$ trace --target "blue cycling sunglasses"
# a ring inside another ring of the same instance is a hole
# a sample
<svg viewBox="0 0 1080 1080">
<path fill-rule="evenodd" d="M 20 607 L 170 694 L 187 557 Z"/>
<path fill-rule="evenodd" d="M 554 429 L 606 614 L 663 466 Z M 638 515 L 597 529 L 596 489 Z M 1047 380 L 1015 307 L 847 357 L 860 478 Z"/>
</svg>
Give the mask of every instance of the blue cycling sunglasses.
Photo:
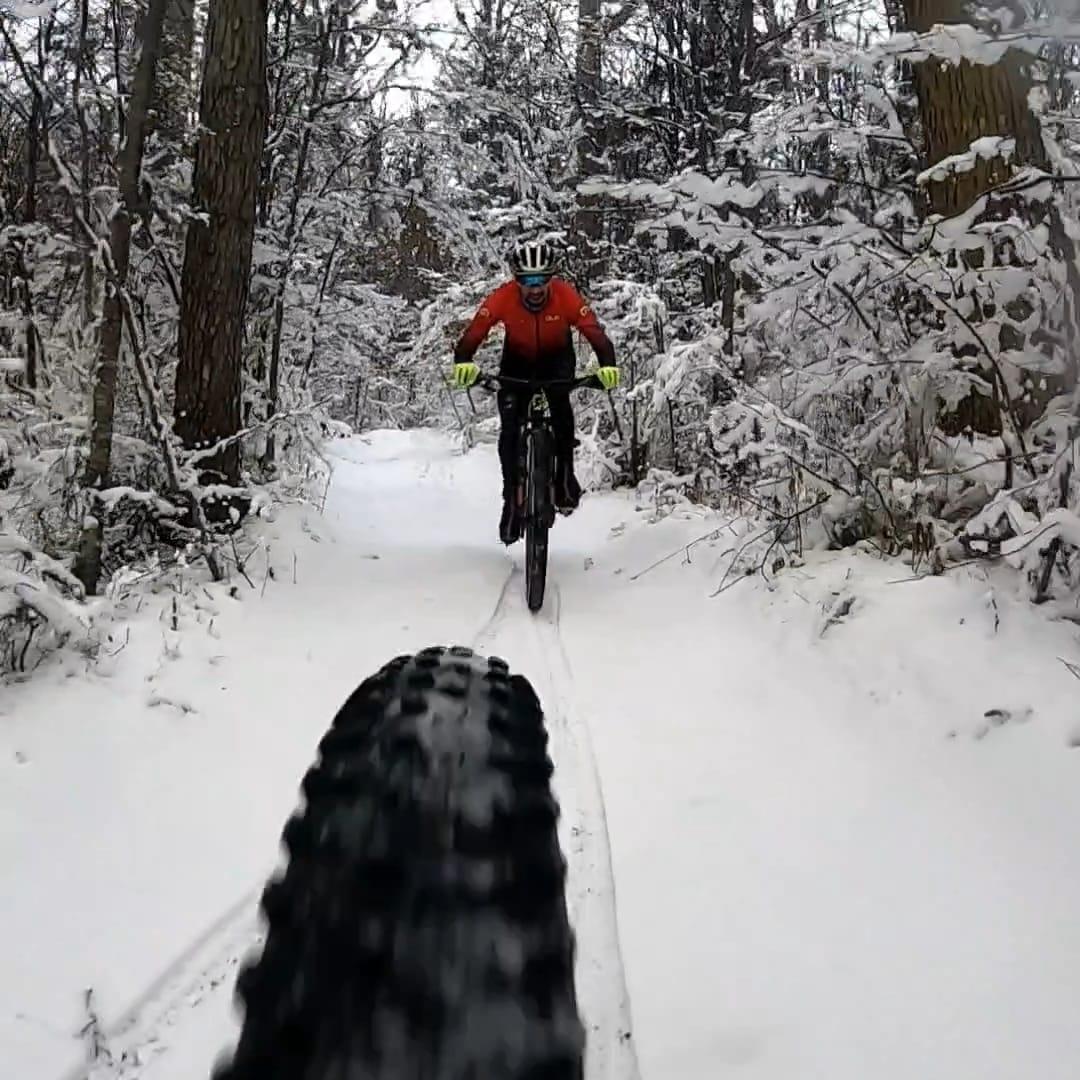
<svg viewBox="0 0 1080 1080">
<path fill-rule="evenodd" d="M 528 287 L 541 287 L 545 285 L 550 281 L 551 275 L 541 274 L 527 274 L 517 276 L 516 280 L 521 285 Z"/>
</svg>

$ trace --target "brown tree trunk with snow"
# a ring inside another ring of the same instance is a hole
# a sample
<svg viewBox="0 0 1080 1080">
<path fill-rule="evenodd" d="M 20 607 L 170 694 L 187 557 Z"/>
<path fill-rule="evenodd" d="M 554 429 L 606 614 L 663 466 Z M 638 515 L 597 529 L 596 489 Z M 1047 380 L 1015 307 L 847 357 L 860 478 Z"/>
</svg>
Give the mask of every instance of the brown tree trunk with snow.
<svg viewBox="0 0 1080 1080">
<path fill-rule="evenodd" d="M 1023 166 L 1047 164 L 1038 121 L 1029 106 L 1031 56 L 1011 48 L 995 64 L 945 62 L 933 56 L 911 66 L 919 106 L 924 168 L 932 167 L 953 155 L 968 154 L 974 141 L 990 136 L 1016 140 L 1011 156 L 976 154 L 971 168 L 949 170 L 926 184 L 927 212 L 951 217 L 970 209 L 983 195 L 1005 182 Z M 1024 411 L 1037 415 L 1043 406 L 1035 399 L 1048 393 L 1049 380 L 1041 380 L 1041 391 L 1025 376 L 1020 397 L 1014 399 L 996 354 L 1003 348 L 1023 352 L 1030 344 L 1016 327 L 1026 318 L 1024 298 L 1017 298 L 1011 321 L 1000 325 L 999 342 L 988 356 L 976 337 L 978 315 L 954 348 L 960 365 L 980 374 L 986 389 L 973 389 L 955 408 L 941 411 L 937 425 L 949 435 L 969 430 L 996 436 L 1010 427 L 1023 447 Z M 971 22 L 964 0 L 902 0 L 907 29 L 926 34 L 937 24 L 951 25 Z M 1030 216 L 1031 206 L 1018 199 L 998 198 L 980 216 L 980 222 L 1015 215 Z M 985 264 L 981 249 L 961 254 L 967 268 L 977 271 Z"/>
<path fill-rule="evenodd" d="M 604 134 L 603 126 L 597 114 L 601 92 L 602 26 L 601 0 L 578 0 L 578 41 L 575 77 L 576 89 L 582 112 L 582 128 L 577 147 L 577 174 L 580 182 L 600 173 Z M 601 269 L 596 249 L 603 232 L 599 196 L 579 194 L 575 228 L 582 250 L 582 265 L 590 279 Z"/>
<path fill-rule="evenodd" d="M 133 84 L 126 125 L 126 134 L 118 155 L 119 198 L 110 223 L 110 253 L 115 279 L 107 282 L 93 398 L 89 452 L 83 483 L 84 489 L 97 489 L 107 484 L 111 460 L 118 362 L 123 334 L 123 309 L 120 291 L 126 286 L 130 259 L 131 219 L 140 209 L 140 177 L 149 110 L 167 0 L 152 0 L 140 25 L 140 57 Z M 84 523 L 81 543 L 74 570 L 89 595 L 95 593 L 101 570 L 102 526 L 99 515 L 90 512 Z"/>
<path fill-rule="evenodd" d="M 196 211 L 205 217 L 189 224 L 184 259 L 175 409 L 177 431 L 187 449 L 206 448 L 238 433 L 241 424 L 242 350 L 255 225 L 256 201 L 267 116 L 266 71 L 267 8 L 265 0 L 211 0 L 206 31 L 206 60 L 200 104 L 200 133 L 197 145 L 193 195 Z M 205 479 L 237 485 L 240 474 L 240 446 L 236 440 L 201 463 Z"/>
<path fill-rule="evenodd" d="M 1009 50 L 997 64 L 981 64 L 962 59 L 957 65 L 933 57 L 912 66 L 922 122 L 925 166 L 929 167 L 952 155 L 966 153 L 975 140 L 988 136 L 1014 137 L 1017 144 L 1010 163 L 1001 157 L 978 158 L 974 168 L 928 184 L 930 210 L 948 216 L 968 209 L 984 192 L 1008 179 L 1017 166 L 1046 163 L 1038 122 L 1027 102 L 1032 83 L 1030 73 L 1031 57 L 1017 50 Z M 954 24 L 970 22 L 963 0 L 903 0 L 908 30 L 926 33 L 936 24 Z"/>
<path fill-rule="evenodd" d="M 185 148 L 190 128 L 189 117 L 194 98 L 193 64 L 195 31 L 195 0 L 168 0 L 163 31 L 163 48 L 153 103 L 156 133 L 175 147 Z"/>
</svg>

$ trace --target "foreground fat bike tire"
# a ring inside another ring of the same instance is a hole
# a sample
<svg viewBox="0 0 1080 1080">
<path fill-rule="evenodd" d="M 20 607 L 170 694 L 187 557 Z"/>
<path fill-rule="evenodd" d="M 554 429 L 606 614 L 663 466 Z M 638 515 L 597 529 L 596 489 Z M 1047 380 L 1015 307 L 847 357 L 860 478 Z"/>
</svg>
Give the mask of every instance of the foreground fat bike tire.
<svg viewBox="0 0 1080 1080">
<path fill-rule="evenodd" d="M 306 804 L 284 828 L 288 867 L 268 885 L 261 902 L 268 930 L 261 956 L 241 972 L 236 991 L 245 1013 L 235 1053 L 213 1073 L 217 1080 L 582 1080 L 585 1038 L 574 987 L 574 944 L 565 902 L 566 863 L 560 850 L 543 713 L 531 685 L 500 660 L 480 658 L 467 649 L 433 649 L 396 659 L 359 687 L 340 709 L 302 786 Z"/>
</svg>

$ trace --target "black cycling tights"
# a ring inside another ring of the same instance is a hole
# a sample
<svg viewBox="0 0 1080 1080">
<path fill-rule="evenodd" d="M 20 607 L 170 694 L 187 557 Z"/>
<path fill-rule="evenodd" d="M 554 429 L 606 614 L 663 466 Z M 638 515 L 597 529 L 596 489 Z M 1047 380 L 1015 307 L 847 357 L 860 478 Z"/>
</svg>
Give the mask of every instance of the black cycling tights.
<svg viewBox="0 0 1080 1080">
<path fill-rule="evenodd" d="M 498 394 L 498 406 L 501 424 L 501 428 L 498 446 L 505 494 L 511 490 L 515 482 L 519 449 L 518 444 L 521 424 L 525 418 L 529 402 L 529 396 L 510 389 L 502 388 Z M 574 439 L 574 419 L 569 390 L 547 390 L 547 394 L 554 437 L 557 469 L 573 461 Z"/>
</svg>

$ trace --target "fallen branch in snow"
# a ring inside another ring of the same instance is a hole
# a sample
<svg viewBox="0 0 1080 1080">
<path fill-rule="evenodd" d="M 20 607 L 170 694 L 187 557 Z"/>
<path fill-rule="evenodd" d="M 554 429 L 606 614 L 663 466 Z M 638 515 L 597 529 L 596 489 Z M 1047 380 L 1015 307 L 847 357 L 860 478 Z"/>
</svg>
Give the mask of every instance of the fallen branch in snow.
<svg viewBox="0 0 1080 1080">
<path fill-rule="evenodd" d="M 940 576 L 940 573 L 929 571 L 925 573 L 918 573 L 902 578 L 886 580 L 885 585 L 919 582 L 931 577 Z M 973 558 L 942 564 L 941 573 L 964 567 L 983 564 L 986 560 L 982 558 Z"/>
<path fill-rule="evenodd" d="M 95 1006 L 93 988 L 87 988 L 84 997 L 84 1006 L 87 1019 L 79 1033 L 86 1043 L 87 1064 L 92 1067 L 103 1063 L 111 1065 L 114 1059 L 108 1045 L 101 1021 Z"/>
<path fill-rule="evenodd" d="M 1061 657 L 1058 657 L 1059 661 L 1063 663 L 1067 670 L 1077 678 L 1080 679 L 1080 665 L 1075 664 L 1068 661 Z"/>
<path fill-rule="evenodd" d="M 256 588 L 246 570 L 246 565 L 258 549 L 260 545 L 255 545 L 245 558 L 241 556 L 237 547 L 235 534 L 232 535 L 231 541 L 234 563 L 240 573 L 244 578 L 252 589 Z"/>
<path fill-rule="evenodd" d="M 940 568 L 944 572 L 968 566 L 999 562 L 1017 555 L 1043 539 L 1049 537 L 1047 552 L 1043 555 L 1039 581 L 1041 589 L 1045 590 L 1048 583 L 1047 564 L 1052 566 L 1051 555 L 1056 557 L 1065 542 L 1080 550 L 1080 518 L 1068 511 L 1058 509 L 1047 514 L 1037 528 L 1009 539 L 993 540 L 960 534 L 939 542 L 934 550 L 939 551 L 957 543 L 973 557 L 942 563 Z M 890 580 L 886 584 L 896 584 L 920 581 L 933 574 L 928 573 Z M 1049 598 L 1044 591 L 1036 596 L 1035 602 L 1040 603 Z M 978 543 L 988 545 L 983 552 L 973 546 Z"/>
<path fill-rule="evenodd" d="M 748 577 L 762 570 L 768 557 L 782 533 L 783 526 L 787 525 L 820 507 L 829 499 L 823 496 L 814 503 L 791 514 L 777 518 L 764 529 L 747 539 L 734 555 L 719 585 L 711 596 L 717 596 L 730 586 L 726 585 L 727 580 L 742 554 L 750 545 L 775 531 L 776 535 L 760 562 L 741 576 Z"/>
</svg>

